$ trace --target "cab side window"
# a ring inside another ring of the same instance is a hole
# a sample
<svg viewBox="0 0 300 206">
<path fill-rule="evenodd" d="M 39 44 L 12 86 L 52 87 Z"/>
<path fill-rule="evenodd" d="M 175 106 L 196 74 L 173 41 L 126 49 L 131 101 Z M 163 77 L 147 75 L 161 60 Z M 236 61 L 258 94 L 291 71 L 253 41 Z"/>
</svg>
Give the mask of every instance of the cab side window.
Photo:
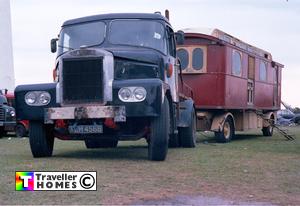
<svg viewBox="0 0 300 206">
<path fill-rule="evenodd" d="M 176 58 L 176 46 L 175 41 L 174 34 L 173 30 L 169 27 L 167 27 L 167 42 L 168 50 L 170 55 Z"/>
</svg>

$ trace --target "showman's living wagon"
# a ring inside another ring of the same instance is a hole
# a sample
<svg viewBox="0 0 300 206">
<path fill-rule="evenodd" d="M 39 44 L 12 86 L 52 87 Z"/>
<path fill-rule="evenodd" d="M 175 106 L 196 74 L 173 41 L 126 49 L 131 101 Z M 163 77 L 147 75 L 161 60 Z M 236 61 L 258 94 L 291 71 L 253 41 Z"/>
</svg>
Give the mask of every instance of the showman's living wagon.
<svg viewBox="0 0 300 206">
<path fill-rule="evenodd" d="M 274 61 L 270 53 L 256 47 L 250 45 L 230 35 L 217 29 L 209 29 L 201 30 L 185 29 L 185 44 L 177 46 L 177 54 L 180 60 L 183 74 L 183 79 L 192 89 L 194 93 L 193 97 L 195 102 L 198 130 L 210 130 L 215 132 L 216 139 L 220 142 L 228 142 L 233 138 L 236 130 L 242 131 L 255 128 L 262 128 L 263 135 L 268 136 L 272 136 L 273 130 L 271 123 L 276 120 L 276 111 L 279 110 L 281 101 L 281 72 L 283 65 Z"/>
</svg>

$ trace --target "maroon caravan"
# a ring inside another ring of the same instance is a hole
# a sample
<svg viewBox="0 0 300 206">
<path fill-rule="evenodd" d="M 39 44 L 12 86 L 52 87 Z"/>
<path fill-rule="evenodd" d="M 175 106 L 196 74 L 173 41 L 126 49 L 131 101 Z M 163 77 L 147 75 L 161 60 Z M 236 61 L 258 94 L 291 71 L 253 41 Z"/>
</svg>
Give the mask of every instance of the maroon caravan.
<svg viewBox="0 0 300 206">
<path fill-rule="evenodd" d="M 197 129 L 214 131 L 217 142 L 228 142 L 234 137 L 235 131 L 243 131 L 256 128 L 261 128 L 264 136 L 272 136 L 273 132 L 272 122 L 276 121 L 276 111 L 280 109 L 281 95 L 281 73 L 283 65 L 274 61 L 270 53 L 256 47 L 248 44 L 228 34 L 217 29 L 185 29 L 185 44 L 177 46 L 177 54 L 180 60 L 181 64 L 184 82 L 188 84 L 192 89 L 194 93 L 193 97 L 195 102 L 197 121 Z"/>
</svg>

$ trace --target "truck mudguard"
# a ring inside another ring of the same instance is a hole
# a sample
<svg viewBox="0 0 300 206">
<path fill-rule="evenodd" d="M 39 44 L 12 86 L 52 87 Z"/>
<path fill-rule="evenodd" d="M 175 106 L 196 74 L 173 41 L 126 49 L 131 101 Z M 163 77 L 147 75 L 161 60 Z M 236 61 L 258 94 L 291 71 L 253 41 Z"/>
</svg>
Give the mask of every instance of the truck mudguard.
<svg viewBox="0 0 300 206">
<path fill-rule="evenodd" d="M 229 116 L 232 118 L 233 122 L 234 129 L 235 127 L 235 120 L 233 115 L 229 112 L 226 112 L 228 113 L 219 114 L 213 117 L 213 121 L 211 125 L 211 131 L 218 132 L 223 130 L 223 126 L 225 121 L 228 116 Z"/>
<path fill-rule="evenodd" d="M 194 101 L 192 99 L 188 99 L 179 103 L 179 121 L 177 126 L 180 127 L 188 127 L 190 124 L 192 116 L 191 113 L 192 112 L 194 111 Z"/>
</svg>

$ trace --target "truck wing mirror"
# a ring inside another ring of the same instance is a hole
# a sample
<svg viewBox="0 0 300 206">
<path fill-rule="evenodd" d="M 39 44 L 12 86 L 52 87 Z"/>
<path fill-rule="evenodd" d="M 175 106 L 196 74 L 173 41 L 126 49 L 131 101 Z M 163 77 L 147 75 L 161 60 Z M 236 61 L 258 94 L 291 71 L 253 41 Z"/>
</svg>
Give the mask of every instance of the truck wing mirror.
<svg viewBox="0 0 300 206">
<path fill-rule="evenodd" d="M 54 53 L 57 51 L 57 44 L 58 38 L 53 38 L 55 39 L 51 39 L 51 44 L 50 42 L 51 48 L 51 52 Z"/>
<path fill-rule="evenodd" d="M 176 32 L 175 35 L 177 45 L 183 45 L 184 43 L 184 37 L 185 39 L 184 34 L 184 32 L 180 30 Z"/>
</svg>

